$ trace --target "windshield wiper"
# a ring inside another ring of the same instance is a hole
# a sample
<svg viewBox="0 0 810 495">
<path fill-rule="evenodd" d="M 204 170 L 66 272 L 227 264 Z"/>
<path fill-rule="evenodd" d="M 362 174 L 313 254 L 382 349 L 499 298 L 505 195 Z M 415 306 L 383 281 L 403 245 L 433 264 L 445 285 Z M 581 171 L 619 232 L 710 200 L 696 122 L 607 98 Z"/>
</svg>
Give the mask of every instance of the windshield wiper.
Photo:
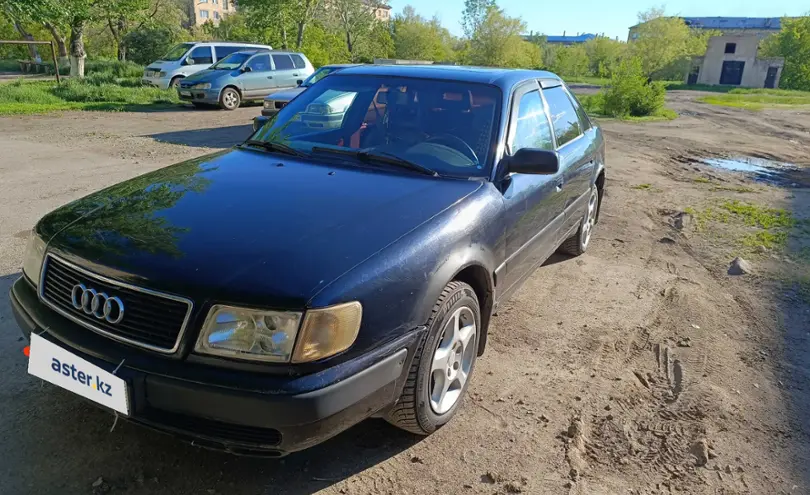
<svg viewBox="0 0 810 495">
<path fill-rule="evenodd" d="M 277 152 L 299 157 L 306 157 L 310 156 L 306 153 L 283 143 L 255 140 L 247 140 L 243 145 L 257 146 L 266 150 L 266 151 Z"/>
<path fill-rule="evenodd" d="M 355 157 L 364 162 L 377 162 L 389 164 L 421 173 L 427 175 L 434 176 L 440 176 L 437 172 L 420 164 L 408 160 L 387 152 L 377 151 L 379 152 L 372 152 L 365 150 L 358 150 L 342 149 L 323 147 L 313 147 L 311 151 L 316 152 L 339 154 Z"/>
</svg>

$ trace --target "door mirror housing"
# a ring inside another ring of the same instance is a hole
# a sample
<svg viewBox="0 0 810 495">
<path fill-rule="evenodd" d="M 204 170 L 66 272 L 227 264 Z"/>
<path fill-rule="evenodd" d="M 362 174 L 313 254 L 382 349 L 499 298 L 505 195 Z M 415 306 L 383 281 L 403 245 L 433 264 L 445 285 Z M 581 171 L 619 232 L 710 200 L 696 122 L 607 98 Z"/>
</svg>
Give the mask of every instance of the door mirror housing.
<svg viewBox="0 0 810 495">
<path fill-rule="evenodd" d="M 299 87 L 303 84 L 303 80 L 302 79 L 298 79 L 297 82 L 297 86 L 299 86 Z"/>
<path fill-rule="evenodd" d="M 551 175 L 555 174 L 559 171 L 560 161 L 559 152 L 534 148 L 524 148 L 519 150 L 512 156 L 507 158 L 507 173 L 514 173 L 544 175 Z"/>
<path fill-rule="evenodd" d="M 267 123 L 270 119 L 269 117 L 265 116 L 258 116 L 254 118 L 253 124 L 253 128 L 254 132 L 257 131 Z"/>
<path fill-rule="evenodd" d="M 250 72 L 252 72 L 252 68 L 250 66 L 246 66 L 241 69 L 243 73 Z"/>
<path fill-rule="evenodd" d="M 186 65 L 195 65 L 195 62 L 193 58 L 189 57 L 188 57 L 184 60 L 183 64 Z"/>
</svg>

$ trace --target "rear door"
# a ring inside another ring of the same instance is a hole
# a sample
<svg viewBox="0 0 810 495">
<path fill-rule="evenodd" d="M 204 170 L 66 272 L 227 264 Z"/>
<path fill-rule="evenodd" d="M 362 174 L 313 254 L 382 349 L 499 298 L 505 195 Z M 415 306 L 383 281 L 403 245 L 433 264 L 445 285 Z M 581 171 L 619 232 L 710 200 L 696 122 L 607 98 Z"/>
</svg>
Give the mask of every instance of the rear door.
<svg viewBox="0 0 810 495">
<path fill-rule="evenodd" d="M 563 225 L 560 231 L 560 240 L 567 238 L 571 230 L 576 228 L 584 213 L 587 204 L 594 164 L 595 142 L 594 138 L 595 132 L 585 112 L 563 85 L 547 86 L 542 91 L 547 103 L 556 140 L 557 150 L 560 156 L 561 187 L 564 198 L 564 208 L 565 216 Z"/>
<path fill-rule="evenodd" d="M 500 286 L 505 289 L 498 295 L 499 299 L 508 297 L 533 270 L 553 253 L 564 216 L 564 195 L 561 188 L 563 174 L 539 175 L 513 173 L 505 179 L 503 193 L 505 209 L 506 249 L 506 259 L 496 272 Z M 515 93 L 512 102 L 506 154 L 510 157 L 523 148 L 555 149 L 555 144 L 546 106 L 541 94 L 540 87 L 535 80 L 520 87 Z"/>
<path fill-rule="evenodd" d="M 275 70 L 274 78 L 276 86 L 275 87 L 279 89 L 296 87 L 299 74 L 299 70 L 295 69 L 294 63 L 289 54 L 273 54 L 272 57 Z"/>
<path fill-rule="evenodd" d="M 260 98 L 269 93 L 274 84 L 273 73 L 269 54 L 263 53 L 255 55 L 247 62 L 246 67 L 250 67 L 250 71 L 244 72 L 238 76 L 242 87 L 243 98 L 248 99 L 253 99 Z"/>
<path fill-rule="evenodd" d="M 214 45 L 216 60 L 218 61 L 231 54 L 246 48 L 242 46 L 228 45 Z"/>
</svg>

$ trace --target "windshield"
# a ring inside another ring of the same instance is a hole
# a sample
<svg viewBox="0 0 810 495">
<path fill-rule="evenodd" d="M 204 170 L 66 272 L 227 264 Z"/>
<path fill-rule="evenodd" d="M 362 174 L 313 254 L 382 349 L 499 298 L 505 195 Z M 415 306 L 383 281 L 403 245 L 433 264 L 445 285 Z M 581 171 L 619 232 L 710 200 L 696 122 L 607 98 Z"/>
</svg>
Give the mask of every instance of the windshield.
<svg viewBox="0 0 810 495">
<path fill-rule="evenodd" d="M 294 99 L 254 134 L 252 139 L 284 145 L 302 152 L 347 157 L 347 151 L 393 156 L 412 162 L 435 171 L 441 175 L 461 177 L 485 177 L 494 155 L 493 150 L 500 117 L 501 91 L 497 87 L 475 83 L 382 76 L 345 76 L 337 74 L 321 81 Z"/>
<path fill-rule="evenodd" d="M 336 70 L 336 68 L 322 67 L 309 76 L 301 85 L 303 87 L 308 87 L 312 85 L 325 77 Z"/>
<path fill-rule="evenodd" d="M 245 53 L 237 52 L 229 55 L 219 61 L 210 67 L 210 69 L 223 70 L 234 70 L 240 68 L 244 63 L 253 53 Z"/>
<path fill-rule="evenodd" d="M 175 46 L 165 55 L 160 59 L 167 61 L 176 61 L 183 57 L 183 56 L 190 48 L 194 46 L 193 43 L 182 43 Z"/>
</svg>

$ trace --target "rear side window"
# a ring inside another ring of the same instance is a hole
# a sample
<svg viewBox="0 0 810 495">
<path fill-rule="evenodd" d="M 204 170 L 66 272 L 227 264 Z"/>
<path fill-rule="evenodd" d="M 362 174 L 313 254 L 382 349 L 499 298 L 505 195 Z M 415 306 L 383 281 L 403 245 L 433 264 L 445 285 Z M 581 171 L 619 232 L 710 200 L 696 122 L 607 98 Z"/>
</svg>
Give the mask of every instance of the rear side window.
<svg viewBox="0 0 810 495">
<path fill-rule="evenodd" d="M 210 46 L 203 46 L 201 47 L 197 47 L 192 50 L 189 56 L 194 61 L 194 65 L 203 64 L 212 64 L 213 62 L 212 54 Z"/>
<path fill-rule="evenodd" d="M 514 136 L 510 148 L 512 154 L 523 148 L 530 148 L 552 150 L 554 149 L 551 131 L 539 90 L 534 90 L 523 95 L 520 100 L 518 112 L 516 119 Z"/>
<path fill-rule="evenodd" d="M 277 54 L 279 55 L 272 55 L 274 66 L 275 64 L 275 70 L 289 70 L 294 68 L 293 62 L 289 55 Z"/>
<path fill-rule="evenodd" d="M 591 128 L 592 126 L 586 112 L 573 95 L 569 94 L 569 98 L 570 98 L 574 106 L 580 121 L 580 125 L 583 132 L 584 132 Z"/>
<path fill-rule="evenodd" d="M 304 60 L 300 55 L 296 54 L 292 54 L 291 57 L 295 68 L 298 69 L 302 69 L 306 67 L 306 64 Z"/>
<path fill-rule="evenodd" d="M 245 48 L 241 46 L 227 46 L 215 45 L 215 48 L 217 59 L 221 59 L 232 53 L 239 51 Z"/>
<path fill-rule="evenodd" d="M 578 137 L 582 132 L 578 115 L 571 101 L 566 93 L 561 86 L 551 88 L 543 90 L 543 92 L 549 107 L 549 113 L 551 118 L 553 129 L 557 139 L 558 146 L 562 146 L 567 143 Z"/>
</svg>

